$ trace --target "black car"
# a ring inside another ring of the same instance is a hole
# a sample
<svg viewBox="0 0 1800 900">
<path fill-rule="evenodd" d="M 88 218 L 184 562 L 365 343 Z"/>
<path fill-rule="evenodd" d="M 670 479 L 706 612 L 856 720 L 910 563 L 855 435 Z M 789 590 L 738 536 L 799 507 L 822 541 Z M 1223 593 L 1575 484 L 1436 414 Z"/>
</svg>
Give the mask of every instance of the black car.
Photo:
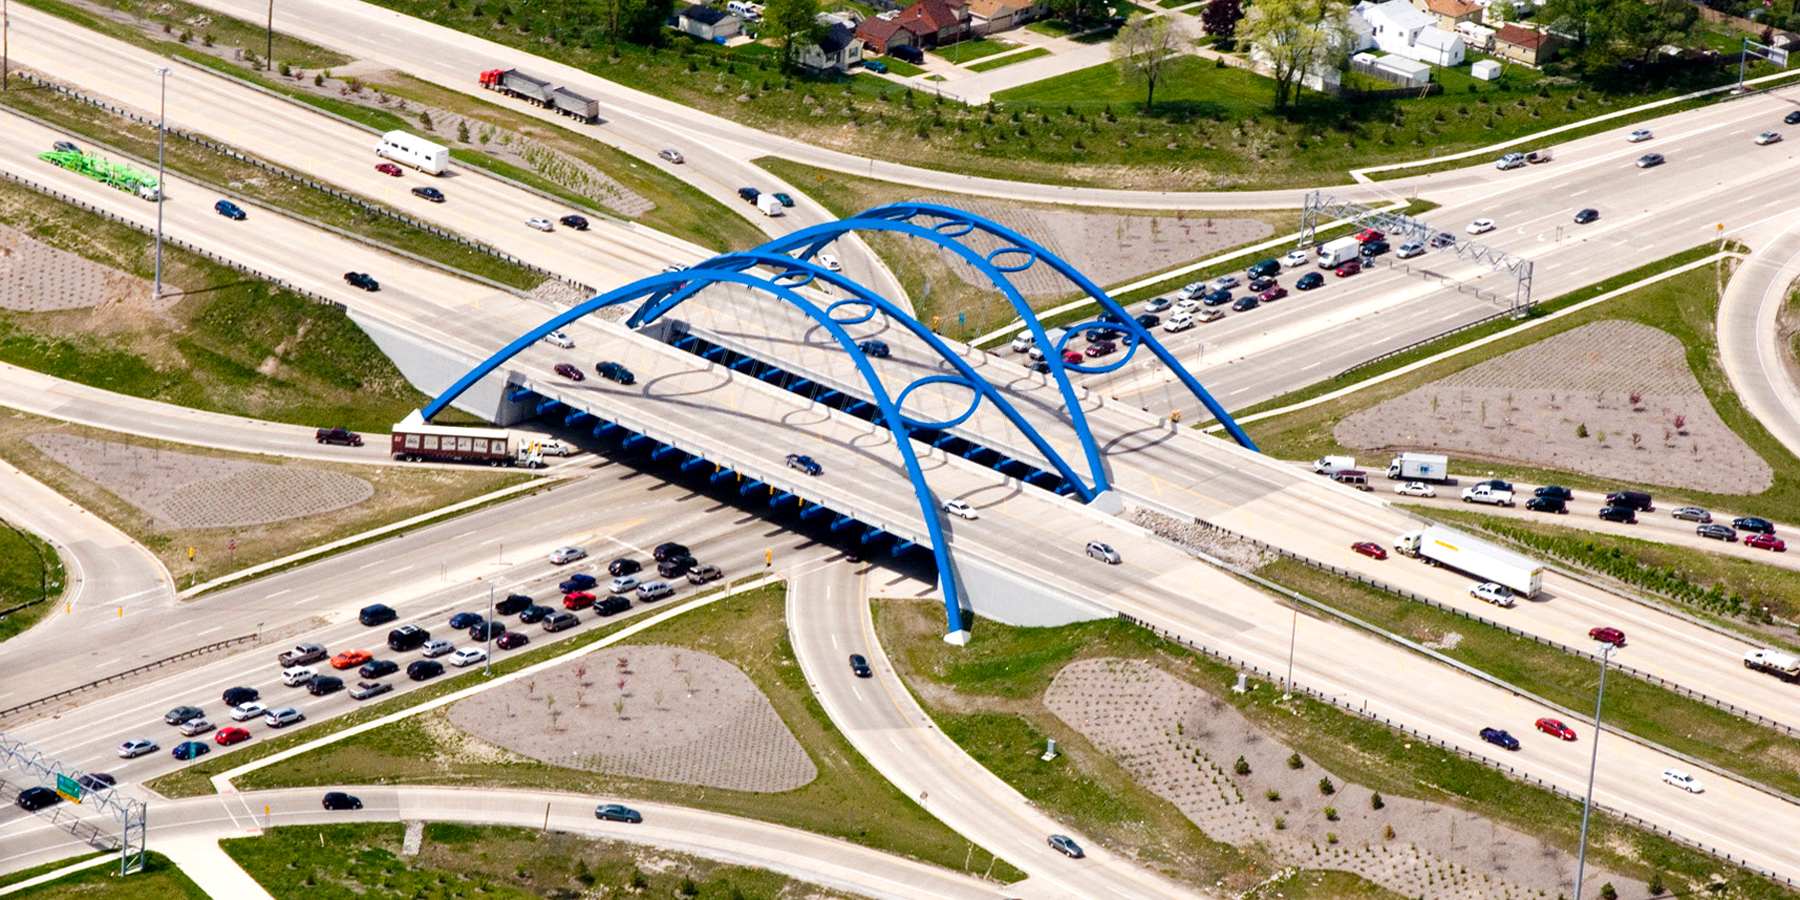
<svg viewBox="0 0 1800 900">
<path fill-rule="evenodd" d="M 1775 534 L 1775 525 L 1767 520 L 1756 517 L 1742 517 L 1733 520 L 1733 527 L 1748 532 L 1766 534 Z"/>
<path fill-rule="evenodd" d="M 74 143 L 64 140 L 60 140 L 53 143 L 53 149 L 58 152 L 79 153 L 79 147 Z"/>
<path fill-rule="evenodd" d="M 342 689 L 344 685 L 342 679 L 334 676 L 316 675 L 307 683 L 308 692 L 315 696 L 324 696 Z"/>
<path fill-rule="evenodd" d="M 1247 295 L 1236 300 L 1232 305 L 1233 311 L 1247 311 L 1256 308 L 1259 303 L 1255 295 Z"/>
<path fill-rule="evenodd" d="M 890 356 L 890 349 L 886 342 L 871 340 L 861 342 L 857 344 L 858 349 L 867 356 L 877 358 L 886 358 Z"/>
<path fill-rule="evenodd" d="M 1310 272 L 1300 277 L 1295 283 L 1296 290 L 1310 290 L 1319 287 L 1325 282 L 1322 274 L 1318 272 Z"/>
<path fill-rule="evenodd" d="M 617 558 L 609 563 L 607 569 L 610 574 L 616 577 L 634 574 L 642 569 L 641 564 L 635 560 L 628 558 Z"/>
<path fill-rule="evenodd" d="M 656 546 L 653 550 L 653 558 L 659 562 L 672 556 L 690 556 L 691 552 L 687 546 L 674 542 L 666 542 Z"/>
<path fill-rule="evenodd" d="M 369 679 L 382 677 L 399 671 L 399 664 L 391 660 L 372 660 L 359 668 L 359 674 L 362 678 Z"/>
<path fill-rule="evenodd" d="M 1207 306 L 1216 306 L 1225 304 L 1230 302 L 1234 299 L 1231 291 L 1224 289 L 1218 289 L 1205 294 L 1202 302 Z"/>
<path fill-rule="evenodd" d="M 359 620 L 363 626 L 375 626 L 389 622 L 398 618 L 397 611 L 384 604 L 374 604 L 361 609 L 359 613 Z"/>
<path fill-rule="evenodd" d="M 1147 329 L 1156 327 L 1162 321 L 1158 315 L 1146 313 L 1136 316 L 1137 323 L 1142 327 Z"/>
<path fill-rule="evenodd" d="M 1573 500 L 1573 492 L 1565 487 L 1554 485 L 1538 487 L 1534 492 L 1534 496 L 1557 499 L 1567 502 Z"/>
<path fill-rule="evenodd" d="M 86 773 L 77 779 L 78 784 L 86 791 L 93 792 L 110 789 L 116 785 L 115 777 L 106 773 Z"/>
<path fill-rule="evenodd" d="M 1501 747 L 1510 751 L 1520 750 L 1520 742 L 1505 730 L 1489 727 L 1481 729 L 1480 735 L 1483 740 Z"/>
<path fill-rule="evenodd" d="M 483 621 L 484 617 L 472 612 L 461 612 L 452 616 L 448 622 L 448 627 L 454 630 L 465 630 Z"/>
<path fill-rule="evenodd" d="M 577 215 L 566 215 L 559 219 L 560 224 L 564 226 L 575 230 L 584 231 L 588 229 L 589 225 L 588 220 L 581 216 Z"/>
<path fill-rule="evenodd" d="M 1597 210 L 1592 208 L 1584 208 L 1574 215 L 1574 222 L 1577 224 L 1586 224 L 1596 220 L 1600 217 Z"/>
<path fill-rule="evenodd" d="M 61 801 L 61 796 L 54 790 L 40 786 L 28 788 L 20 792 L 15 803 L 22 809 L 29 811 L 39 810 L 56 804 Z"/>
<path fill-rule="evenodd" d="M 422 681 L 440 675 L 444 672 L 443 664 L 435 660 L 418 660 L 408 665 L 406 672 L 409 679 L 415 681 Z"/>
<path fill-rule="evenodd" d="M 798 470 L 810 476 L 817 476 L 822 474 L 822 466 L 815 460 L 809 456 L 801 454 L 791 454 L 786 457 L 786 464 L 789 468 Z M 660 562 L 664 557 L 658 556 Z"/>
<path fill-rule="evenodd" d="M 1738 542 L 1736 530 L 1730 526 L 1714 523 L 1700 525 L 1696 527 L 1696 534 L 1700 537 L 1723 540 L 1727 542 Z"/>
<path fill-rule="evenodd" d="M 1784 118 L 1784 122 L 1787 124 L 1800 124 L 1800 110 L 1789 112 Z"/>
<path fill-rule="evenodd" d="M 476 642 L 483 643 L 506 634 L 506 628 L 503 624 L 496 621 L 487 621 L 471 627 L 469 633 L 471 640 Z"/>
<path fill-rule="evenodd" d="M 1567 509 L 1566 501 L 1558 497 L 1544 496 L 1536 496 L 1527 500 L 1525 506 L 1528 510 L 1552 513 L 1567 514 Z"/>
<path fill-rule="evenodd" d="M 442 192 L 435 188 L 422 186 L 411 188 L 411 194 L 436 203 L 441 203 L 445 201 L 445 196 Z"/>
<path fill-rule="evenodd" d="M 242 686 L 227 688 L 222 695 L 222 700 L 225 705 L 233 707 L 260 699 L 260 694 L 258 690 L 250 687 Z"/>
<path fill-rule="evenodd" d="M 1091 343 L 1103 341 L 1115 341 L 1122 335 L 1119 330 L 1109 327 L 1091 329 L 1085 333 L 1086 339 Z"/>
<path fill-rule="evenodd" d="M 531 605 L 519 613 L 519 621 L 524 624 L 531 624 L 539 622 L 555 610 L 551 607 L 540 605 Z"/>
<path fill-rule="evenodd" d="M 657 570 L 660 577 L 667 578 L 673 578 L 681 576 L 698 564 L 692 556 L 676 556 L 657 562 Z"/>
<path fill-rule="evenodd" d="M 602 361 L 596 365 L 596 371 L 601 377 L 622 385 L 631 385 L 635 383 L 635 376 L 631 371 L 619 363 L 610 361 Z"/>
<path fill-rule="evenodd" d="M 584 573 L 575 573 L 558 585 L 558 589 L 564 594 L 591 589 L 597 584 L 597 580 L 594 576 Z"/>
<path fill-rule="evenodd" d="M 737 190 L 738 197 L 746 202 L 751 203 L 756 203 L 761 193 L 760 190 L 752 187 L 742 187 Z"/>
<path fill-rule="evenodd" d="M 1123 320 L 1121 316 L 1109 310 L 1100 313 L 1097 317 L 1097 321 L 1119 324 L 1123 324 Z"/>
<path fill-rule="evenodd" d="M 1440 232 L 1430 238 L 1429 243 L 1432 248 L 1437 249 L 1452 246 L 1456 243 L 1457 239 L 1454 235 L 1447 232 Z"/>
<path fill-rule="evenodd" d="M 498 615 L 516 615 L 533 604 L 533 599 L 526 595 L 515 593 L 496 603 L 494 612 Z"/>
<path fill-rule="evenodd" d="M 889 48 L 889 55 L 897 59 L 916 65 L 922 65 L 924 61 L 924 53 L 920 48 L 909 45 L 896 45 Z"/>
<path fill-rule="evenodd" d="M 861 678 L 868 678 L 872 677 L 872 671 L 865 657 L 859 654 L 851 654 L 849 657 L 849 664 L 852 671 L 855 676 Z"/>
<path fill-rule="evenodd" d="M 379 291 L 379 283 L 368 274 L 359 272 L 346 272 L 343 277 L 346 282 L 353 286 L 369 292 Z"/>
<path fill-rule="evenodd" d="M 322 804 L 324 810 L 353 810 L 362 808 L 362 803 L 358 797 L 342 792 L 333 792 L 325 793 Z"/>
<path fill-rule="evenodd" d="M 1257 277 L 1252 277 L 1247 284 L 1246 290 L 1253 293 L 1260 293 L 1274 287 L 1278 283 L 1276 278 L 1268 276 L 1261 276 Z"/>
<path fill-rule="evenodd" d="M 1635 509 L 1625 506 L 1606 506 L 1599 511 L 1599 517 L 1604 520 L 1628 524 L 1636 524 Z"/>
<path fill-rule="evenodd" d="M 1387 253 L 1390 249 L 1390 244 L 1384 240 L 1370 240 L 1362 244 L 1359 251 L 1360 255 L 1366 258 L 1370 258 Z"/>
<path fill-rule="evenodd" d="M 394 630 L 389 633 L 387 642 L 390 649 L 396 652 L 401 652 L 416 649 L 430 639 L 430 632 L 415 625 L 408 625 Z"/>
<path fill-rule="evenodd" d="M 613 595 L 598 601 L 594 607 L 599 616 L 608 617 L 629 610 L 631 606 L 630 600 L 622 595 Z"/>
</svg>

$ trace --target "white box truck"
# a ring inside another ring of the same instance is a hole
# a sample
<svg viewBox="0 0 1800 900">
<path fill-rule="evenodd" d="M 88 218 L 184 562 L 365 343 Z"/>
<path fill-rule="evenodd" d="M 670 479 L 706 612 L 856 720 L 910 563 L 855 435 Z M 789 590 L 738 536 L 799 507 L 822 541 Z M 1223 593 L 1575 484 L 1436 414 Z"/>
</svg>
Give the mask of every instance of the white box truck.
<svg viewBox="0 0 1800 900">
<path fill-rule="evenodd" d="M 1447 457 L 1442 455 L 1408 452 L 1404 452 L 1390 461 L 1387 471 L 1387 477 L 1394 480 L 1443 482 L 1448 478 Z"/>
<path fill-rule="evenodd" d="M 1338 472 L 1357 469 L 1354 457 L 1344 456 L 1326 456 L 1313 462 L 1312 466 L 1314 472 L 1334 478 Z"/>
<path fill-rule="evenodd" d="M 1775 675 L 1785 681 L 1790 682 L 1800 681 L 1800 656 L 1770 649 L 1758 649 L 1745 653 L 1743 660 L 1745 667 Z"/>
<path fill-rule="evenodd" d="M 1319 248 L 1317 256 L 1318 263 L 1321 268 L 1335 268 L 1347 262 L 1359 259 L 1362 244 L 1353 237 L 1344 237 L 1326 243 Z"/>
<path fill-rule="evenodd" d="M 1403 555 L 1422 559 L 1430 564 L 1448 567 L 1483 580 L 1497 583 L 1525 597 L 1535 596 L 1541 589 L 1543 566 L 1526 556 L 1443 526 L 1433 525 L 1400 535 L 1394 540 L 1396 551 Z"/>
<path fill-rule="evenodd" d="M 772 217 L 784 216 L 784 208 L 782 203 L 771 193 L 766 192 L 758 195 L 756 202 L 757 207 L 765 216 Z"/>
<path fill-rule="evenodd" d="M 427 174 L 438 175 L 447 170 L 450 161 L 449 150 L 442 146 L 402 131 L 391 131 L 384 134 L 373 149 L 377 155 L 414 168 Z"/>
</svg>

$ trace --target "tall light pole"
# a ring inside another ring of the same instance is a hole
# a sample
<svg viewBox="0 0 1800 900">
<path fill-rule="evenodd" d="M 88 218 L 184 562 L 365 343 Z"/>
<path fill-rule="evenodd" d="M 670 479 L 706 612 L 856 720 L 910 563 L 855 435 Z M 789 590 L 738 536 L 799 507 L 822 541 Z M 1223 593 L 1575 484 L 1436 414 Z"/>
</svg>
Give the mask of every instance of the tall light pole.
<svg viewBox="0 0 1800 900">
<path fill-rule="evenodd" d="M 0 0 L 0 90 L 8 90 L 10 65 L 9 48 L 10 16 L 9 11 L 9 0 Z"/>
<path fill-rule="evenodd" d="M 1292 681 L 1297 633 L 1299 603 L 1298 599 L 1290 598 L 1293 611 L 1290 635 L 1290 649 L 1286 681 L 1284 685 L 1284 692 L 1281 699 L 1286 700 L 1292 696 Z"/>
<path fill-rule="evenodd" d="M 1594 720 L 1590 765 L 1584 802 L 1579 842 L 1575 892 L 1575 900 L 1581 900 L 1582 896 L 1588 831 L 1597 762 L 1598 744 L 1601 733 L 1601 720 L 1606 672 L 1611 653 L 1617 648 L 1615 644 L 1608 642 L 1600 645 L 1601 667 Z"/>
<path fill-rule="evenodd" d="M 157 196 L 157 221 L 155 259 L 155 278 L 153 292 L 153 300 L 160 300 L 162 285 L 163 203 L 166 193 L 164 159 L 164 149 L 166 134 L 166 88 L 167 78 L 172 72 L 172 68 L 165 66 L 157 66 L 154 72 L 160 79 L 158 163 Z"/>
<path fill-rule="evenodd" d="M 265 71 L 272 70 L 273 65 L 272 54 L 272 27 L 274 0 L 269 0 L 266 35 Z"/>
</svg>

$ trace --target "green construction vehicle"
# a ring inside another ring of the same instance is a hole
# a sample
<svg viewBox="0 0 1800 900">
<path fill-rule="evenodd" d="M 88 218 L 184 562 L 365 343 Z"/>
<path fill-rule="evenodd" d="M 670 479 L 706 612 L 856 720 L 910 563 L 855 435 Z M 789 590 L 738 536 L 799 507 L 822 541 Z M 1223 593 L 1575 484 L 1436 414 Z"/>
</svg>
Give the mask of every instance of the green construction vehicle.
<svg viewBox="0 0 1800 900">
<path fill-rule="evenodd" d="M 79 151 L 54 150 L 38 154 L 40 158 L 119 189 L 133 193 L 147 200 L 157 200 L 160 194 L 159 183 L 156 177 L 127 165 L 113 162 L 95 153 Z"/>
</svg>

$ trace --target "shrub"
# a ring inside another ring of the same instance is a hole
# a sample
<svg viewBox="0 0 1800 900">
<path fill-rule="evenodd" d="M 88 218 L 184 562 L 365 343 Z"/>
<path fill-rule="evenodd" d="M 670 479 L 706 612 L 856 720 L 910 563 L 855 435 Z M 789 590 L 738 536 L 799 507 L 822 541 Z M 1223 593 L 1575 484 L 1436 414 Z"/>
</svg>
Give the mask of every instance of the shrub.
<svg viewBox="0 0 1800 900">
<path fill-rule="evenodd" d="M 1286 826 L 1285 817 L 1277 816 L 1275 820 L 1275 828 L 1278 830 L 1284 830 Z"/>
<path fill-rule="evenodd" d="M 1337 821 L 1339 817 L 1338 810 L 1334 807 L 1326 807 L 1324 811 L 1326 817 L 1328 821 Z"/>
<path fill-rule="evenodd" d="M 1239 756 L 1234 764 L 1233 771 L 1240 776 L 1245 776 L 1251 774 L 1251 768 L 1244 756 Z"/>
<path fill-rule="evenodd" d="M 1577 425 L 1576 434 L 1579 439 L 1585 439 L 1589 433 L 1584 423 Z"/>
<path fill-rule="evenodd" d="M 1372 809 L 1379 810 L 1383 808 L 1385 804 L 1380 792 L 1374 792 L 1370 798 L 1370 804 Z"/>
<path fill-rule="evenodd" d="M 1331 795 L 1335 793 L 1335 786 L 1329 777 L 1327 776 L 1321 778 L 1318 785 L 1319 790 L 1322 795 Z"/>
<path fill-rule="evenodd" d="M 1288 767 L 1293 770 L 1298 770 L 1304 767 L 1304 762 L 1299 754 L 1296 752 L 1291 754 L 1287 761 Z"/>
<path fill-rule="evenodd" d="M 1272 802 L 1280 801 L 1280 794 L 1278 790 L 1274 789 L 1268 789 L 1265 793 L 1266 798 Z"/>
<path fill-rule="evenodd" d="M 1653 896 L 1659 896 L 1666 892 L 1666 888 L 1660 873 L 1660 872 L 1654 874 L 1646 887 Z"/>
<path fill-rule="evenodd" d="M 1613 885 L 1609 882 L 1602 884 L 1601 891 L 1602 900 L 1617 900 L 1618 894 Z"/>
<path fill-rule="evenodd" d="M 1387 840 L 1391 840 L 1395 838 L 1395 834 L 1391 824 L 1384 826 L 1384 838 Z"/>
<path fill-rule="evenodd" d="M 1326 838 L 1328 844 L 1334 845 L 1338 843 L 1338 838 L 1335 832 L 1328 832 Z"/>
</svg>

